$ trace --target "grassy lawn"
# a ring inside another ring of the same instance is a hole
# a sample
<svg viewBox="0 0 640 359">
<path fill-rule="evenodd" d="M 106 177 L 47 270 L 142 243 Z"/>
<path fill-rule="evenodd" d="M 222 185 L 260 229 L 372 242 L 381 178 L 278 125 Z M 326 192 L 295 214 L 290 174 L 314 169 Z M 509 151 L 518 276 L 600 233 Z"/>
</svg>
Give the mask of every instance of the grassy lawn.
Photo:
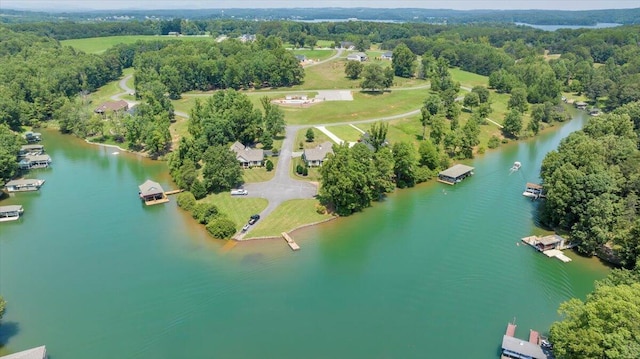
<svg viewBox="0 0 640 359">
<path fill-rule="evenodd" d="M 213 42 L 214 38 L 203 36 L 182 36 L 178 37 L 172 36 L 146 35 L 126 35 L 122 36 L 96 37 L 95 38 L 75 39 L 60 41 L 62 45 L 74 47 L 76 49 L 88 53 L 101 53 L 118 44 L 131 44 L 138 41 L 165 40 L 195 40 L 204 41 L 208 40 Z"/>
<path fill-rule="evenodd" d="M 348 125 L 342 125 L 338 126 L 331 126 L 326 129 L 330 131 L 344 141 L 350 142 L 354 142 L 358 141 L 361 137 L 362 133 L 352 127 Z"/>
<path fill-rule="evenodd" d="M 471 88 L 479 85 L 487 87 L 488 85 L 488 77 L 465 71 L 461 70 L 458 68 L 450 68 L 449 71 L 451 74 L 454 81 L 460 82 L 462 86 Z"/>
<path fill-rule="evenodd" d="M 333 216 L 326 214 L 318 214 L 316 210 L 317 200 L 313 199 L 299 199 L 285 202 L 281 205 L 271 214 L 263 220 L 258 221 L 254 228 L 247 237 L 279 236 L 283 232 L 290 231 L 300 226 L 325 220 Z M 294 216 L 290 215 L 295 212 Z"/>
<path fill-rule="evenodd" d="M 304 148 L 314 148 L 323 143 L 327 141 L 334 142 L 325 134 L 317 129 L 313 128 L 314 136 L 314 142 L 306 142 L 306 135 L 307 129 L 303 129 L 298 131 L 295 138 L 294 146 L 293 151 L 300 151 Z M 303 148 L 298 145 L 301 143 L 303 144 Z"/>
<path fill-rule="evenodd" d="M 275 174 L 275 165 L 277 167 L 278 157 L 267 157 L 274 165 L 274 169 L 271 171 L 267 171 L 265 167 L 256 167 L 242 170 L 243 176 L 243 180 L 247 183 L 260 182 L 264 182 L 269 180 L 273 178 Z"/>
<path fill-rule="evenodd" d="M 320 61 L 328 58 L 334 55 L 338 51 L 331 49 L 316 49 L 312 50 L 308 49 L 297 49 L 293 51 L 295 55 L 303 55 L 312 60 L 316 61 Z"/>
<path fill-rule="evenodd" d="M 242 196 L 231 196 L 229 192 L 224 192 L 222 193 L 210 195 L 200 201 L 200 202 L 213 203 L 218 207 L 218 210 L 228 216 L 236 225 L 237 230 L 240 230 L 252 214 L 258 213 L 265 209 L 268 203 L 267 199 L 259 198 L 250 198 Z"/>
<path fill-rule="evenodd" d="M 124 92 L 119 86 L 119 80 L 109 82 L 109 83 L 101 87 L 94 92 L 89 95 L 90 104 L 91 111 L 98 106 L 104 102 L 111 101 L 111 96 Z M 133 68 L 128 68 L 123 70 L 123 77 L 128 75 L 133 74 L 134 70 Z M 126 95 L 121 98 L 128 100 L 135 101 L 134 96 Z"/>
<path fill-rule="evenodd" d="M 373 93 L 353 92 L 354 101 L 330 101 L 319 103 L 307 108 L 289 108 L 283 107 L 287 123 L 294 124 L 315 124 L 345 122 L 385 117 L 412 111 L 420 108 L 423 101 L 427 95 L 428 90 L 424 89 L 417 90 L 395 91 L 380 93 Z"/>
<path fill-rule="evenodd" d="M 305 167 L 305 164 L 301 157 L 296 157 L 298 158 L 293 158 L 291 163 L 292 165 L 290 171 L 290 177 L 294 179 L 299 180 L 313 182 L 320 182 L 321 176 L 319 171 L 320 167 L 309 167 L 307 176 L 303 176 L 296 173 L 296 169 L 298 165 Z"/>
</svg>

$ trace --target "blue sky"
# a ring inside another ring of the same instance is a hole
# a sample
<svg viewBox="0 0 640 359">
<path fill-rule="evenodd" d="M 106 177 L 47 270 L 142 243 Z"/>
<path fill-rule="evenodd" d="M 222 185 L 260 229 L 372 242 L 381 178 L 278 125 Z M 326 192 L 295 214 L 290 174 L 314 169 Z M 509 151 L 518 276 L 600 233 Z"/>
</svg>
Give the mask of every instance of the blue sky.
<svg viewBox="0 0 640 359">
<path fill-rule="evenodd" d="M 0 8 L 11 9 L 50 10 L 65 10 L 124 9 L 173 9 L 178 8 L 187 9 L 246 8 L 289 8 L 312 7 L 359 7 L 382 8 L 406 8 L 411 7 L 418 8 L 467 10 L 472 9 L 539 9 L 562 10 L 579 10 L 629 8 L 635 8 L 640 7 L 640 2 L 636 0 L 533 0 L 526 1 L 514 0 L 381 0 L 238 0 L 231 1 L 219 0 L 58 0 L 0 0 Z"/>
</svg>

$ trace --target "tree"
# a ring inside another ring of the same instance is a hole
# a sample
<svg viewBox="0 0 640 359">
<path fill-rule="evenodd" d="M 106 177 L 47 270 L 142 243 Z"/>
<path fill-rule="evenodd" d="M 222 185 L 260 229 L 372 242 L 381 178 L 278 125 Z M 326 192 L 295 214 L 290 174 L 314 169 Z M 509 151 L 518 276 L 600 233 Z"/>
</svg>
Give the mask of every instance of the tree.
<svg viewBox="0 0 640 359">
<path fill-rule="evenodd" d="M 471 110 L 480 104 L 480 99 L 478 94 L 474 92 L 469 92 L 471 93 L 466 94 L 464 98 L 463 103 L 465 107 L 469 107 Z"/>
<path fill-rule="evenodd" d="M 177 200 L 176 198 L 177 205 L 187 211 L 192 211 L 195 207 L 196 203 L 196 199 L 192 192 L 186 191 L 187 192 L 182 192 L 177 195 Z"/>
<path fill-rule="evenodd" d="M 479 97 L 479 101 L 482 105 L 484 103 L 488 103 L 490 98 L 490 92 L 486 87 L 479 85 L 478 86 L 474 86 L 471 91 L 472 93 L 476 93 Z"/>
<path fill-rule="evenodd" d="M 401 43 L 393 50 L 392 65 L 393 71 L 396 76 L 408 78 L 413 77 L 415 70 L 416 65 L 415 63 L 417 56 L 408 48 L 406 44 Z"/>
<path fill-rule="evenodd" d="M 282 109 L 276 105 L 273 104 L 268 96 L 265 96 L 260 99 L 264 112 L 263 123 L 264 125 L 263 132 L 267 133 L 271 137 L 273 137 L 280 133 L 284 132 L 285 126 L 284 113 Z"/>
<path fill-rule="evenodd" d="M 438 168 L 440 162 L 438 149 L 437 148 L 432 141 L 429 140 L 421 142 L 418 150 L 420 158 L 420 165 L 428 167 L 430 170 L 434 170 Z"/>
<path fill-rule="evenodd" d="M 527 92 L 525 88 L 518 87 L 520 88 L 514 88 L 511 92 L 511 96 L 508 102 L 508 109 L 516 109 L 521 113 L 525 113 L 528 109 L 527 96 Z"/>
<path fill-rule="evenodd" d="M 204 153 L 203 160 L 205 164 L 203 170 L 204 184 L 207 191 L 217 193 L 228 190 L 242 182 L 242 171 L 234 153 L 225 146 L 212 146 Z"/>
<path fill-rule="evenodd" d="M 315 134 L 312 128 L 308 128 L 305 135 L 307 143 L 308 142 L 313 142 L 315 138 Z"/>
<path fill-rule="evenodd" d="M 394 171 L 396 179 L 396 184 L 399 188 L 412 187 L 416 184 L 416 172 L 418 165 L 418 160 L 416 151 L 412 144 L 407 142 L 399 142 L 393 145 Z"/>
<path fill-rule="evenodd" d="M 423 140 L 426 139 L 425 135 L 427 126 L 432 124 L 432 120 L 441 110 L 442 102 L 440 98 L 437 94 L 432 94 L 427 97 L 421 110 L 421 117 L 420 121 L 423 126 L 423 132 L 422 136 Z"/>
<path fill-rule="evenodd" d="M 265 165 L 266 170 L 269 172 L 273 170 L 274 166 L 272 161 L 270 160 L 266 160 Z"/>
<path fill-rule="evenodd" d="M 379 92 L 385 89 L 387 83 L 384 72 L 380 65 L 376 63 L 372 63 L 365 66 L 363 72 L 363 80 L 361 84 L 361 88 L 365 91 Z"/>
<path fill-rule="evenodd" d="M 395 76 L 393 69 L 389 67 L 387 67 L 383 70 L 384 76 L 384 85 L 383 83 L 384 88 L 388 88 L 392 87 L 394 82 Z"/>
<path fill-rule="evenodd" d="M 480 133 L 479 120 L 476 116 L 472 116 L 465 124 L 462 128 L 461 145 L 461 151 L 464 158 L 473 158 L 473 148 L 480 143 L 479 136 Z"/>
<path fill-rule="evenodd" d="M 503 126 L 504 126 L 502 130 L 507 134 L 517 138 L 522 128 L 522 115 L 517 109 L 513 108 L 505 117 Z"/>
<path fill-rule="evenodd" d="M 345 66 L 345 73 L 348 78 L 354 80 L 358 79 L 362 73 L 363 69 L 364 69 L 364 65 L 362 62 L 358 61 L 347 61 L 346 65 Z"/>
<path fill-rule="evenodd" d="M 374 152 L 378 152 L 381 147 L 384 146 L 386 142 L 386 138 L 388 130 L 388 123 L 383 122 L 379 121 L 374 123 L 373 123 L 369 131 L 369 137 L 367 141 L 374 149 Z"/>
<path fill-rule="evenodd" d="M 215 238 L 220 239 L 230 239 L 237 231 L 235 223 L 227 218 L 223 217 L 221 218 L 217 218 L 209 222 L 206 227 L 207 231 Z"/>
<path fill-rule="evenodd" d="M 4 124 L 0 124 L 0 179 L 10 179 L 14 177 L 18 169 L 17 155 L 23 140 L 17 135 L 11 131 L 8 125 Z"/>
<path fill-rule="evenodd" d="M 435 145 L 439 145 L 442 141 L 445 135 L 446 131 L 446 124 L 444 118 L 441 116 L 434 116 L 431 121 L 431 126 L 430 137 L 433 141 Z"/>
</svg>

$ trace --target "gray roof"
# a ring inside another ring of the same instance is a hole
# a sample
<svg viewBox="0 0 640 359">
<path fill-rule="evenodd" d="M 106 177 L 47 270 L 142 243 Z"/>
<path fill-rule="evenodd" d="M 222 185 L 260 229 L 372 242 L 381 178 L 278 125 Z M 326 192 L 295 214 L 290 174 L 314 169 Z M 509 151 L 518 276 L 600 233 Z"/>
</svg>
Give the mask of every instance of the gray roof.
<svg viewBox="0 0 640 359">
<path fill-rule="evenodd" d="M 8 205 L 6 206 L 0 206 L 0 212 L 14 212 L 23 210 L 23 209 L 22 205 Z"/>
<path fill-rule="evenodd" d="M 21 150 L 40 150 L 44 148 L 44 146 L 40 144 L 28 144 L 30 145 L 25 145 L 21 146 Z"/>
<path fill-rule="evenodd" d="M 547 357 L 539 346 L 517 338 L 505 335 L 503 336 L 502 349 L 507 350 L 526 356 L 536 359 L 546 359 Z"/>
<path fill-rule="evenodd" d="M 33 184 L 35 185 L 39 184 L 44 181 L 37 179 L 19 179 L 15 180 L 11 180 L 5 184 L 6 187 L 13 186 L 20 186 Z"/>
<path fill-rule="evenodd" d="M 153 195 L 164 193 L 164 191 L 160 184 L 156 182 L 150 180 L 146 180 L 143 184 L 139 186 L 140 194 L 144 196 L 148 196 Z"/>
<path fill-rule="evenodd" d="M 382 56 L 387 57 L 392 57 L 393 53 L 391 52 L 386 52 L 382 54 Z"/>
<path fill-rule="evenodd" d="M 0 357 L 0 359 L 42 359 L 46 358 L 46 347 L 44 346 L 34 348 L 30 349 L 16 353 Z"/>
<path fill-rule="evenodd" d="M 547 235 L 549 236 L 545 236 L 539 239 L 538 242 L 544 245 L 549 245 L 559 243 L 563 241 L 563 239 L 561 236 L 557 235 Z"/>
<path fill-rule="evenodd" d="M 456 178 L 466 173 L 474 170 L 474 167 L 472 167 L 460 164 L 456 164 L 448 169 L 440 172 L 438 176 L 444 176 L 454 178 Z"/>
<path fill-rule="evenodd" d="M 41 161 L 49 161 L 50 163 L 51 159 L 50 156 L 45 154 L 41 154 L 43 155 L 34 155 L 36 156 L 30 155 L 26 156 L 26 158 L 27 160 L 32 162 Z"/>
<path fill-rule="evenodd" d="M 328 153 L 334 153 L 332 148 L 333 144 L 329 141 L 327 141 L 314 148 L 310 149 L 306 149 L 302 152 L 304 152 L 304 158 L 308 161 L 321 161 L 325 159 Z"/>
<path fill-rule="evenodd" d="M 258 162 L 264 160 L 264 151 L 261 149 L 254 149 L 247 147 L 236 141 L 231 145 L 230 149 L 236 153 L 236 159 L 241 160 L 248 162 Z"/>
</svg>

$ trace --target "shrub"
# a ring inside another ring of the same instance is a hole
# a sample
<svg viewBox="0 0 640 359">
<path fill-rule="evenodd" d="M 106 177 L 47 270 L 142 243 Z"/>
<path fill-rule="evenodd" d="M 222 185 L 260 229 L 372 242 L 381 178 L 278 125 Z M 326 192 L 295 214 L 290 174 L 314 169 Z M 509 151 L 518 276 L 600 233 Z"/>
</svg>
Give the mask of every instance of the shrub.
<svg viewBox="0 0 640 359">
<path fill-rule="evenodd" d="M 500 139 L 495 135 L 494 135 L 489 139 L 488 144 L 488 148 L 493 149 L 497 148 L 500 144 Z"/>
<path fill-rule="evenodd" d="M 302 175 L 304 176 L 308 176 L 308 169 L 307 167 L 303 167 L 302 170 Z"/>
<path fill-rule="evenodd" d="M 199 221 L 200 223 L 205 224 L 209 223 L 212 219 L 217 216 L 219 212 L 217 206 L 211 203 L 199 203 L 195 205 L 192 214 L 193 218 Z"/>
<path fill-rule="evenodd" d="M 303 173 L 303 169 L 302 165 L 298 164 L 296 167 L 296 172 L 297 174 L 301 174 Z"/>
<path fill-rule="evenodd" d="M 415 171 L 415 182 L 418 183 L 426 182 L 428 180 L 432 178 L 435 171 L 430 170 L 428 167 L 417 167 Z"/>
<path fill-rule="evenodd" d="M 485 152 L 486 151 L 484 146 L 479 146 L 478 151 L 477 150 L 478 154 L 484 154 Z"/>
<path fill-rule="evenodd" d="M 267 171 L 272 171 L 274 167 L 273 162 L 269 160 L 266 160 L 265 165 Z"/>
<path fill-rule="evenodd" d="M 179 193 L 177 196 L 177 205 L 187 211 L 192 211 L 193 209 L 196 204 L 196 199 L 193 194 L 193 193 L 187 191 L 185 192 Z"/>
<path fill-rule="evenodd" d="M 194 196 L 196 200 L 197 200 L 201 199 L 205 197 L 207 193 L 206 189 L 204 185 L 200 180 L 196 179 L 192 184 L 190 189 Z"/>
<path fill-rule="evenodd" d="M 317 205 L 316 206 L 316 212 L 319 214 L 326 214 L 327 212 L 327 210 L 325 206 L 319 204 Z"/>
<path fill-rule="evenodd" d="M 207 231 L 215 238 L 220 239 L 229 239 L 237 232 L 236 228 L 235 223 L 227 218 L 224 217 L 215 219 L 209 222 L 206 227 Z"/>
</svg>

